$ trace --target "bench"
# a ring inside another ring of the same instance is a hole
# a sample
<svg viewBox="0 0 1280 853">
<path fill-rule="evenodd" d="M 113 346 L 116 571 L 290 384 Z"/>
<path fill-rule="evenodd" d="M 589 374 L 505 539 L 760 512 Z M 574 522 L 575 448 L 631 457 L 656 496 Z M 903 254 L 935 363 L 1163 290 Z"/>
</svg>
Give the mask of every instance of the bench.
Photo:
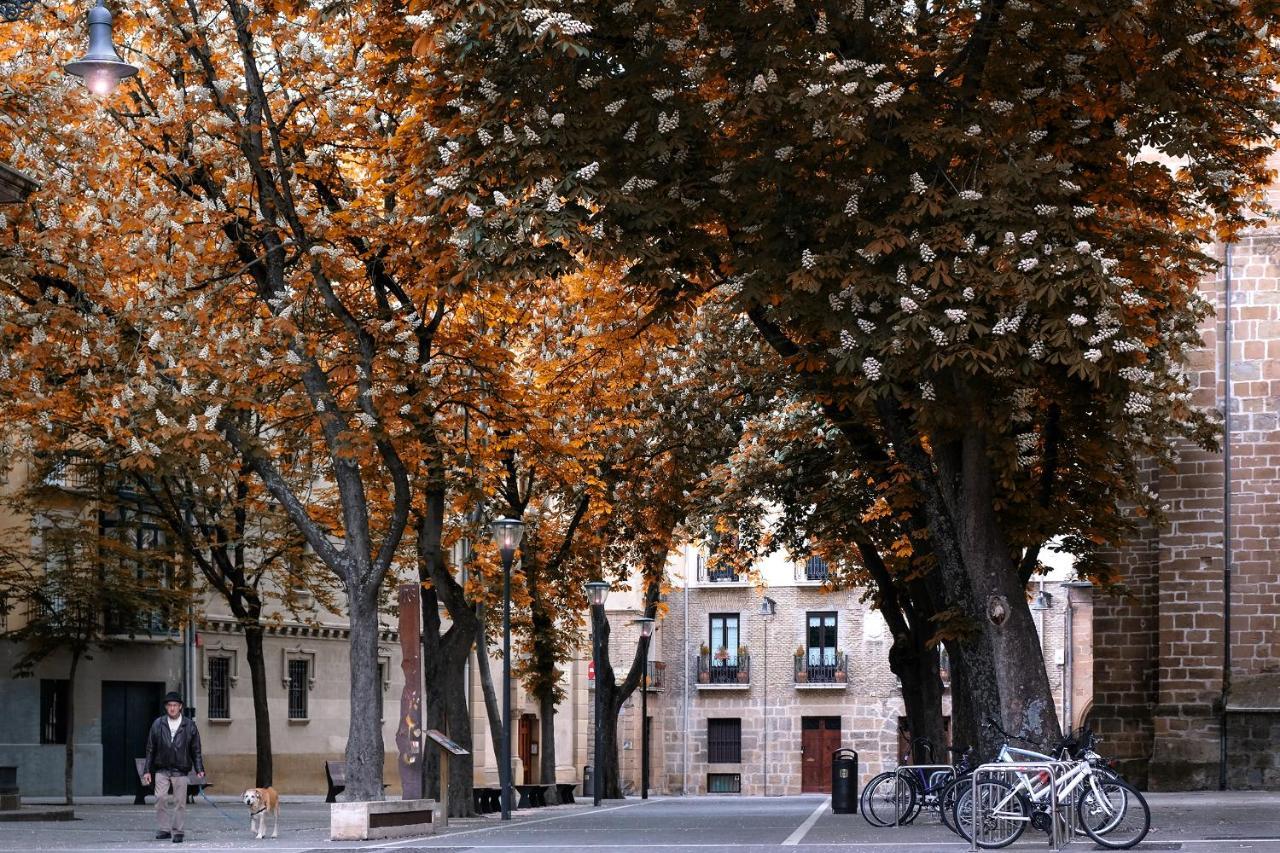
<svg viewBox="0 0 1280 853">
<path fill-rule="evenodd" d="M 557 783 L 556 786 L 558 793 L 559 801 L 560 805 L 575 804 L 574 791 L 577 783 Z"/>
<path fill-rule="evenodd" d="M 135 758 L 135 768 L 138 780 L 138 786 L 135 794 L 134 805 L 145 805 L 145 796 L 154 795 L 154 782 L 150 785 L 144 785 L 141 778 L 144 774 L 145 758 Z M 207 776 L 202 780 L 197 775 L 194 770 L 187 775 L 186 802 L 192 804 L 196 795 L 200 792 L 201 788 L 213 787 L 213 783 L 209 782 Z"/>
<path fill-rule="evenodd" d="M 483 814 L 493 813 L 501 811 L 501 788 L 494 788 L 482 787 L 473 789 L 477 812 Z"/>
<path fill-rule="evenodd" d="M 539 784 L 523 784 L 514 786 L 520 795 L 517 808 L 546 807 L 545 795 L 547 790 L 554 786 Z"/>
<path fill-rule="evenodd" d="M 332 761 L 326 760 L 324 764 L 327 785 L 328 789 L 325 801 L 327 803 L 337 803 L 336 797 L 345 790 L 346 761 Z M 383 789 L 389 787 L 388 783 L 383 783 Z"/>
</svg>

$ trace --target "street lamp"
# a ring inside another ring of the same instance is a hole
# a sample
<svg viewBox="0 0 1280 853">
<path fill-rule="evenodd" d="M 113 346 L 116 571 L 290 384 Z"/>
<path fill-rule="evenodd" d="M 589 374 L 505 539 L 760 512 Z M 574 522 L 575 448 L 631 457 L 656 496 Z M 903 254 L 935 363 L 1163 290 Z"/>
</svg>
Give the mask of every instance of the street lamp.
<svg viewBox="0 0 1280 853">
<path fill-rule="evenodd" d="M 500 553 L 503 569 L 503 676 L 502 723 L 503 731 L 500 770 L 501 800 L 501 820 L 510 820 L 512 787 L 511 770 L 511 670 L 510 625 L 511 568 L 515 553 L 521 541 L 524 526 L 522 520 L 504 517 L 494 520 L 490 525 L 493 540 Z"/>
<path fill-rule="evenodd" d="M 600 686 L 601 676 L 599 663 L 601 658 L 597 625 L 603 617 L 603 608 L 610 586 L 602 581 L 591 581 L 586 584 L 588 600 L 592 610 L 592 667 L 595 674 L 595 694 L 594 699 L 595 721 L 594 740 L 595 770 L 592 781 L 593 793 L 593 806 L 599 807 L 602 801 L 601 788 L 601 761 L 603 753 L 602 741 L 603 698 Z"/>
<path fill-rule="evenodd" d="M 120 81 L 138 73 L 138 68 L 122 60 L 117 53 L 113 43 L 112 26 L 112 17 L 103 0 L 98 0 L 97 5 L 88 12 L 89 48 L 84 57 L 65 66 L 67 73 L 83 78 L 90 92 L 100 97 L 108 96 L 115 90 Z"/>
<path fill-rule="evenodd" d="M 642 690 L 641 703 L 641 742 L 642 746 L 641 767 L 641 799 L 648 799 L 649 783 L 649 731 L 647 709 L 647 700 L 649 673 L 649 648 L 648 643 L 653 634 L 655 623 L 654 618 L 645 616 L 633 620 L 633 624 L 639 625 L 641 642 L 645 644 L 645 658 L 641 686 Z"/>
</svg>

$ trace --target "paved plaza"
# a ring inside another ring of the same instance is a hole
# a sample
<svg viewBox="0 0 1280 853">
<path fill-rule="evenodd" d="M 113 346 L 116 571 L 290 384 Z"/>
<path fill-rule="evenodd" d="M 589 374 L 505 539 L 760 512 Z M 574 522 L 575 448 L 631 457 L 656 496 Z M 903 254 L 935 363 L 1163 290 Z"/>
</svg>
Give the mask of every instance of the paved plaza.
<svg viewBox="0 0 1280 853">
<path fill-rule="evenodd" d="M 258 841 L 250 837 L 243 805 L 226 797 L 214 800 L 227 817 L 202 800 L 188 810 L 187 841 L 180 847 L 153 839 L 153 808 L 133 806 L 128 799 L 103 798 L 76 806 L 76 822 L 0 824 L 0 850 L 16 853 L 89 853 L 142 850 L 222 851 L 259 849 L 290 853 L 332 850 L 467 851 L 582 851 L 731 853 L 799 849 L 813 853 L 926 853 L 969 849 L 934 820 L 898 829 L 873 829 L 858 815 L 833 815 L 826 800 L 819 796 L 769 798 L 739 797 L 660 798 L 609 802 L 597 810 L 585 804 L 518 812 L 510 824 L 501 824 L 495 816 L 453 822 L 442 834 L 423 838 L 361 843 L 332 843 L 327 840 L 328 806 L 315 800 L 285 800 L 279 839 Z M 1258 853 L 1280 853 L 1280 792 L 1148 794 L 1154 828 L 1138 850 L 1184 850 L 1193 853 L 1246 850 Z M 1046 835 L 1028 830 L 1010 850 L 1046 850 Z M 1091 841 L 1079 840 L 1070 849 L 1095 849 Z"/>
</svg>

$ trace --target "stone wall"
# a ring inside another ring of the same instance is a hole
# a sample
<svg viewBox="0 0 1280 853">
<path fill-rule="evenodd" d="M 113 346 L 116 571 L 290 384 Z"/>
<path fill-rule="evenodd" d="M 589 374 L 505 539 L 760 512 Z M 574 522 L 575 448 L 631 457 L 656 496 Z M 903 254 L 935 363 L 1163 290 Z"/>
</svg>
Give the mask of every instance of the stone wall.
<svg viewBox="0 0 1280 853">
<path fill-rule="evenodd" d="M 1280 398 L 1280 264 L 1276 263 L 1279 231 L 1273 228 L 1250 234 L 1231 251 L 1232 309 L 1225 317 L 1226 268 L 1203 282 L 1202 293 L 1218 306 L 1218 315 L 1204 323 L 1204 348 L 1192 355 L 1188 366 L 1194 380 L 1196 405 L 1221 408 L 1228 395 L 1223 371 L 1224 321 L 1231 324 L 1230 448 L 1231 620 L 1225 623 L 1224 495 L 1227 487 L 1223 454 L 1183 446 L 1175 469 L 1158 475 L 1158 493 L 1167 510 L 1167 524 L 1157 531 L 1145 530 L 1115 559 L 1131 596 L 1098 603 L 1095 722 L 1108 739 L 1104 747 L 1125 759 L 1127 773 L 1154 789 L 1217 788 L 1221 771 L 1223 700 L 1226 696 L 1229 726 L 1240 730 L 1226 738 L 1228 782 L 1238 787 L 1277 787 L 1280 742 L 1270 736 L 1280 712 L 1280 695 L 1242 704 L 1253 683 L 1280 670 L 1280 579 L 1275 556 L 1280 544 L 1280 429 L 1277 425 L 1277 403 Z M 1224 669 L 1224 652 L 1229 641 L 1232 661 L 1229 673 Z"/>
</svg>

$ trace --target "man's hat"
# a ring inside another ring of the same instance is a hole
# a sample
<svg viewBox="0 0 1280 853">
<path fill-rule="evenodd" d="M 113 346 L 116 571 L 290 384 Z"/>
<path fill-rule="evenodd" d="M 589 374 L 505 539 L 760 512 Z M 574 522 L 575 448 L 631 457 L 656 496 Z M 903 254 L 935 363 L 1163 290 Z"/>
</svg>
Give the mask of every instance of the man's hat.
<svg viewBox="0 0 1280 853">
<path fill-rule="evenodd" d="M 184 704 L 181 696 L 177 692 L 169 691 L 164 698 L 164 704 L 167 704 L 171 702 L 176 702 L 180 704 Z"/>
</svg>

